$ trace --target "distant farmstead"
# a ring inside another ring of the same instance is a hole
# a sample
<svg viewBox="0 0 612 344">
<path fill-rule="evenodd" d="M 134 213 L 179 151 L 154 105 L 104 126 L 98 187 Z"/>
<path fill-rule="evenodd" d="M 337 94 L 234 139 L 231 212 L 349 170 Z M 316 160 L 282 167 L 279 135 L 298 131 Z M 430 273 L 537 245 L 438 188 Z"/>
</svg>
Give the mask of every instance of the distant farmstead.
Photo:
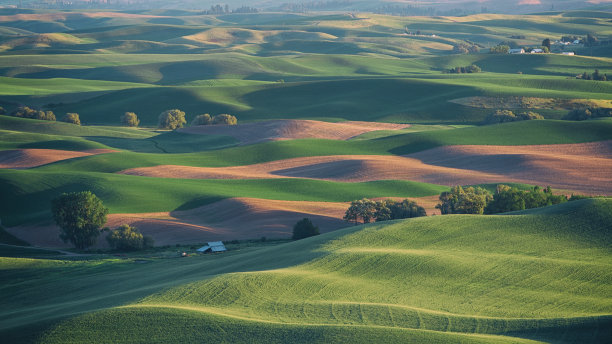
<svg viewBox="0 0 612 344">
<path fill-rule="evenodd" d="M 544 53 L 544 50 L 539 48 L 534 48 L 536 49 L 532 49 L 531 52 L 533 54 L 540 53 Z"/>
<path fill-rule="evenodd" d="M 525 52 L 525 50 L 521 48 L 519 49 L 511 49 L 508 51 L 510 55 L 511 54 L 524 54 Z"/>
<path fill-rule="evenodd" d="M 562 52 L 562 55 L 573 56 L 576 54 L 573 52 Z"/>
<path fill-rule="evenodd" d="M 224 246 L 223 242 L 219 241 L 217 242 L 209 242 L 204 246 L 198 249 L 197 248 L 197 252 L 204 253 L 208 253 L 208 252 L 212 253 L 223 252 L 227 251 L 226 247 Z"/>
</svg>

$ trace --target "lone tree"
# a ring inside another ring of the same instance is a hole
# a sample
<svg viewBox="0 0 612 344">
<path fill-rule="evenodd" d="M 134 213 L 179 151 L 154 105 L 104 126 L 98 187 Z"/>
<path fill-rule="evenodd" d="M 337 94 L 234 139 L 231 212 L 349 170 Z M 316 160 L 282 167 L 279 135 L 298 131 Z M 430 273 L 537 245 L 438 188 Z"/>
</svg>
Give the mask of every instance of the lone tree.
<svg viewBox="0 0 612 344">
<path fill-rule="evenodd" d="M 549 51 L 551 47 L 551 40 L 548 38 L 547 38 L 542 41 L 542 47 L 544 47 L 548 48 Z"/>
<path fill-rule="evenodd" d="M 154 243 L 152 237 L 141 234 L 136 227 L 132 227 L 126 224 L 125 224 L 112 231 L 107 235 L 106 239 L 111 247 L 120 250 L 124 250 L 128 251 L 133 250 L 139 250 L 153 247 Z"/>
<path fill-rule="evenodd" d="M 178 128 L 182 128 L 185 123 L 186 125 L 185 112 L 178 109 L 173 109 L 171 110 L 167 110 L 161 113 L 159 117 L 159 121 L 158 128 L 163 129 L 167 129 L 174 130 Z"/>
<path fill-rule="evenodd" d="M 78 249 L 85 249 L 95 244 L 101 232 L 101 227 L 106 223 L 109 210 L 103 206 L 102 201 L 95 195 L 89 191 L 64 194 L 52 201 L 52 209 L 53 217 L 56 223 L 61 229 L 60 238 L 65 242 L 69 241 Z"/>
<path fill-rule="evenodd" d="M 208 125 L 212 124 L 212 117 L 208 114 L 199 114 L 201 115 L 197 115 L 191 123 L 192 126 Z"/>
<path fill-rule="evenodd" d="M 138 127 L 140 121 L 137 116 L 134 112 L 125 112 L 123 116 L 121 116 L 121 123 L 127 126 L 132 127 Z"/>
<path fill-rule="evenodd" d="M 81 125 L 80 119 L 78 113 L 68 113 L 63 117 L 62 121 L 73 124 L 80 125 Z"/>
<path fill-rule="evenodd" d="M 293 234 L 292 239 L 297 240 L 313 236 L 320 234 L 318 226 L 314 226 L 310 219 L 304 218 L 296 223 L 293 228 Z"/>
</svg>

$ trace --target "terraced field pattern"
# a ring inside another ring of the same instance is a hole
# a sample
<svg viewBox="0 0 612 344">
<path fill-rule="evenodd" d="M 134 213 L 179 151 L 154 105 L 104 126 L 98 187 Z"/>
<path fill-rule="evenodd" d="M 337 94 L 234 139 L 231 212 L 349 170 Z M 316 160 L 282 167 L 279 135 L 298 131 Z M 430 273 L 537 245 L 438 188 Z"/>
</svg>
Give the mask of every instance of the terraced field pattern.
<svg viewBox="0 0 612 344">
<path fill-rule="evenodd" d="M 0 340 L 4 343 L 534 343 L 606 343 L 612 341 L 612 143 L 612 117 L 567 121 L 565 115 L 576 108 L 612 108 L 612 82 L 577 79 L 584 71 L 612 75 L 611 12 L 581 11 L 520 15 L 485 14 L 457 17 L 401 17 L 362 13 L 273 13 L 208 15 L 188 10 L 96 11 L 53 11 L 0 8 L 0 105 L 7 115 L 0 115 Z M 61 240 L 51 213 L 51 201 L 63 193 L 86 190 L 95 193 L 110 210 L 107 226 L 132 225 L 154 238 L 157 248 L 138 253 L 111 252 L 103 236 L 89 252 L 76 251 Z M 480 185 L 492 190 L 500 183 L 524 188 L 551 186 L 555 194 L 577 194 L 595 197 L 546 207 L 496 215 L 440 215 L 437 196 L 456 185 Z M 359 199 L 413 199 L 431 216 L 354 226 L 342 219 L 351 201 Z M 490 54 L 487 48 L 511 39 L 521 46 L 539 46 L 544 38 L 595 35 L 603 43 L 593 47 L 574 46 L 575 57 L 560 54 Z M 495 110 L 535 111 L 545 119 L 486 125 L 482 121 Z M 177 108 L 187 112 L 187 126 L 173 131 L 157 129 L 159 113 Z M 294 223 L 308 217 L 319 227 L 322 235 L 290 242 Z M 235 114 L 239 125 L 188 125 L 198 114 Z M 23 105 L 55 112 L 58 122 L 13 117 L 9 114 Z M 229 250 L 225 254 L 177 256 L 210 241 L 225 241 Z M 130 110 L 141 119 L 139 128 L 122 127 L 119 117 Z M 456 54 L 452 48 L 459 44 L 479 44 L 480 53 Z M 475 64 L 482 68 L 481 73 L 455 74 L 447 70 Z M 58 121 L 65 113 L 79 113 L 81 126 Z"/>
</svg>

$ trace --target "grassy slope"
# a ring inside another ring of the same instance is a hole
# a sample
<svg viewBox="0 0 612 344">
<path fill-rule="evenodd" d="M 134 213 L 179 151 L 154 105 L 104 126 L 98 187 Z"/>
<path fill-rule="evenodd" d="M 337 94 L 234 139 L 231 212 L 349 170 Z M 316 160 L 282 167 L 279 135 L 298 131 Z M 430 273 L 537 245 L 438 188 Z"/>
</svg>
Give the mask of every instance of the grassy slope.
<svg viewBox="0 0 612 344">
<path fill-rule="evenodd" d="M 500 125 L 461 128 L 450 130 L 443 129 L 421 132 L 408 133 L 368 140 L 335 141 L 331 140 L 309 139 L 269 142 L 246 146 L 233 147 L 215 151 L 184 154 L 143 154 L 126 152 L 81 158 L 49 165 L 40 169 L 47 171 L 82 171 L 115 172 L 130 168 L 169 164 L 174 165 L 217 167 L 252 164 L 296 157 L 334 155 L 373 154 L 408 154 L 439 146 L 463 144 L 486 145 L 504 145 L 553 144 L 591 142 L 612 139 L 612 120 L 607 119 L 580 122 L 566 121 L 533 121 L 509 123 Z"/>
<path fill-rule="evenodd" d="M 193 180 L 167 179 L 100 173 L 17 171 L 0 171 L 0 188 L 7 191 L 0 196 L 1 209 L 0 214 L 5 224 L 11 226 L 27 222 L 49 221 L 51 217 L 49 205 L 52 199 L 58 197 L 61 193 L 90 190 L 103 200 L 112 213 L 129 213 L 167 211 L 193 208 L 225 198 L 234 197 L 250 197 L 268 199 L 340 202 L 346 202 L 364 197 L 418 197 L 435 195 L 448 188 L 444 186 L 407 181 L 378 181 L 359 183 L 330 182 L 304 179 L 240 180 Z"/>
<path fill-rule="evenodd" d="M 163 260 L 141 265 L 116 260 L 64 263 L 57 261 L 40 262 L 24 259 L 2 259 L 6 283 L 3 288 L 15 291 L 11 299 L 1 299 L 12 311 L 0 313 L 4 325 L 0 331 L 10 339 L 19 340 L 28 333 L 38 334 L 48 329 L 41 341 L 46 343 L 97 342 L 130 342 L 155 339 L 159 341 L 191 341 L 199 339 L 234 342 L 418 342 L 523 342 L 521 338 L 553 342 L 598 342 L 609 338 L 612 318 L 610 259 L 612 201 L 607 199 L 572 202 L 553 207 L 502 216 L 442 216 L 360 226 L 270 248 L 180 260 Z M 56 319 L 119 305 L 125 306 L 77 316 L 55 326 Z M 104 283 L 118 278 L 123 281 L 122 285 Z M 44 296 L 35 296 L 40 288 L 50 291 Z M 17 291 L 14 280 L 24 280 Z M 20 304 L 29 294 L 34 298 Z M 173 285 L 177 287 L 155 293 Z"/>
<path fill-rule="evenodd" d="M 1 99 L 6 102 L 40 105 L 63 102 L 54 108 L 58 113 L 78 112 L 87 124 L 113 124 L 117 122 L 107 114 L 136 111 L 145 125 L 155 125 L 158 114 L 170 107 L 180 107 L 192 117 L 202 112 L 221 113 L 235 113 L 243 120 L 267 118 L 318 118 L 322 117 L 367 120 L 427 122 L 434 121 L 475 123 L 483 119 L 487 112 L 446 102 L 451 99 L 472 96 L 534 96 L 560 98 L 587 98 L 610 99 L 611 87 L 609 83 L 593 82 L 572 79 L 574 75 L 598 69 L 603 73 L 612 73 L 610 59 L 548 55 L 519 56 L 479 54 L 410 59 L 399 59 L 342 55 L 309 55 L 298 57 L 257 57 L 233 53 L 218 53 L 207 55 L 174 54 L 175 61 L 168 61 L 168 56 L 115 54 L 105 55 L 63 55 L 65 61 L 58 61 L 56 56 L 39 56 L 35 68 L 22 65 L 22 61 L 12 56 L 0 57 L 6 75 L 15 77 L 20 83 L 41 85 L 23 94 L 7 89 Z M 479 75 L 456 75 L 440 74 L 444 69 L 476 63 L 487 72 Z M 78 91 L 88 82 L 103 82 L 99 80 L 126 84 L 116 91 L 109 87 L 101 87 L 95 92 Z M 52 89 L 53 95 L 40 95 L 39 87 Z M 553 112 L 548 116 L 560 116 L 561 112 Z M 34 60 L 29 55 L 24 60 Z"/>
</svg>

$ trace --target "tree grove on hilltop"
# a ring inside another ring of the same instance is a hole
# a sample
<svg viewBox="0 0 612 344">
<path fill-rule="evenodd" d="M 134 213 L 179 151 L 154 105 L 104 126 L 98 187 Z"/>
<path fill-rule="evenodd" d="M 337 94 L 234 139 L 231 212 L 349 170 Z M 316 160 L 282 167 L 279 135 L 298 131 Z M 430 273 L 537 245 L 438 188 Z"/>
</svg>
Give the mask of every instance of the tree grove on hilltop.
<svg viewBox="0 0 612 344">
<path fill-rule="evenodd" d="M 440 210 L 442 214 L 483 214 L 486 206 L 493 197 L 486 189 L 479 187 L 469 187 L 464 189 L 460 186 L 455 186 L 451 188 L 450 192 L 442 192 L 439 197 L 439 203 L 435 207 Z"/>
<path fill-rule="evenodd" d="M 101 227 L 106 223 L 109 210 L 103 205 L 101 200 L 95 195 L 89 191 L 78 192 L 63 194 L 52 201 L 52 212 L 54 220 L 61 230 L 60 237 L 64 242 L 71 242 L 78 249 L 85 249 L 95 244 L 101 232 Z"/>
<path fill-rule="evenodd" d="M 192 126 L 208 125 L 212 124 L 212 117 L 208 114 L 199 114 L 201 115 L 197 115 L 191 123 Z"/>
<path fill-rule="evenodd" d="M 140 121 L 137 116 L 134 112 L 125 112 L 121 117 L 121 123 L 129 127 L 138 127 L 140 122 Z"/>
<path fill-rule="evenodd" d="M 17 109 L 11 113 L 13 116 L 23 118 L 35 119 L 39 120 L 56 121 L 56 115 L 51 111 L 34 110 L 26 106 L 22 106 Z"/>
<path fill-rule="evenodd" d="M 182 128 L 186 121 L 185 116 L 185 112 L 178 109 L 170 109 L 172 110 L 167 110 L 163 112 L 159 115 L 159 121 L 158 128 L 163 129 L 167 129 L 174 130 L 178 128 Z"/>
<path fill-rule="evenodd" d="M 78 113 L 68 113 L 63 117 L 62 121 L 68 123 L 74 124 L 77 125 L 81 125 L 81 122 Z"/>
<path fill-rule="evenodd" d="M 237 123 L 237 119 L 235 116 L 227 114 L 219 114 L 221 115 L 214 116 L 213 121 L 212 119 L 213 124 L 218 125 L 236 125 Z"/>
<path fill-rule="evenodd" d="M 413 201 L 406 199 L 400 202 L 392 200 L 373 201 L 365 198 L 364 199 L 353 201 L 345 213 L 344 220 L 348 222 L 358 223 L 361 218 L 363 223 L 369 223 L 373 219 L 377 222 L 390 220 L 410 218 L 415 217 L 426 216 L 426 212 L 424 208 L 420 206 Z"/>
</svg>

